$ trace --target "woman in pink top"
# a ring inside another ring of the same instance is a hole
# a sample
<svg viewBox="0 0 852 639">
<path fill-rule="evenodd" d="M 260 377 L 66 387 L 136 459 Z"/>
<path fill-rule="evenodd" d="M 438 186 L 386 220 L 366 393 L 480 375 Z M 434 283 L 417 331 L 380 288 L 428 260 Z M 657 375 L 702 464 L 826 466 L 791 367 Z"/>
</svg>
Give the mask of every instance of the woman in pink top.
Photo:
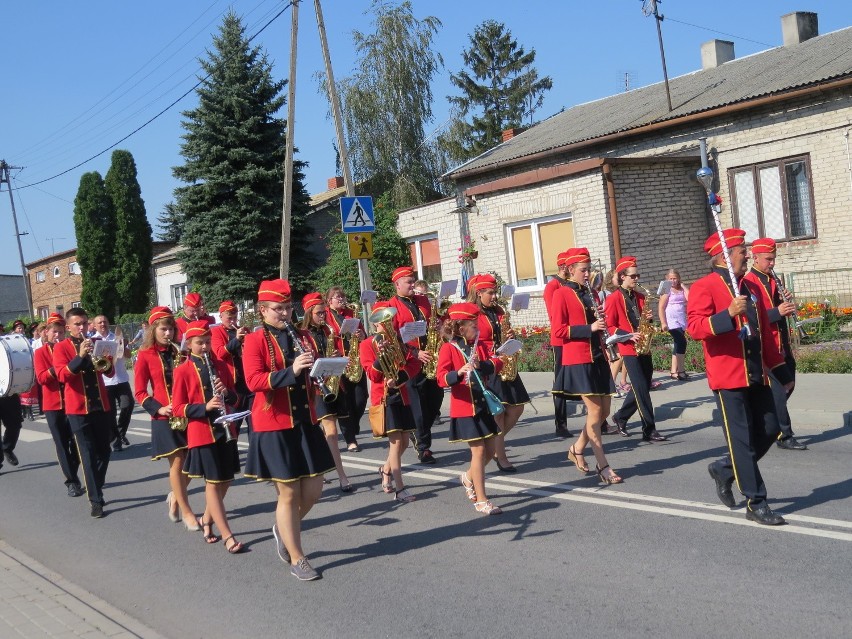
<svg viewBox="0 0 852 639">
<path fill-rule="evenodd" d="M 674 341 L 670 375 L 672 379 L 685 380 L 689 377 L 684 368 L 684 361 L 687 343 L 685 334 L 686 322 L 686 309 L 689 291 L 687 286 L 682 283 L 678 271 L 672 268 L 668 272 L 666 278 L 671 284 L 670 292 L 660 296 L 658 312 L 662 325 L 662 330 L 668 330 Z"/>
</svg>

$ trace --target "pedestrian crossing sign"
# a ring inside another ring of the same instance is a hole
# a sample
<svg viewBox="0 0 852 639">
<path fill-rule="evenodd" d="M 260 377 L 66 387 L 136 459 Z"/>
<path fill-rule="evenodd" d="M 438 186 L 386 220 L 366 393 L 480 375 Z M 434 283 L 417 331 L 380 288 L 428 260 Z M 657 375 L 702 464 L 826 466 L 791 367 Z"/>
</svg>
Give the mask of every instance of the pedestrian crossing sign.
<svg viewBox="0 0 852 639">
<path fill-rule="evenodd" d="M 375 222 L 372 197 L 368 196 L 358 196 L 354 197 L 341 197 L 340 202 L 342 229 L 344 233 L 371 233 L 375 231 Z"/>
<path fill-rule="evenodd" d="M 349 251 L 350 259 L 373 259 L 373 248 L 372 233 L 349 233 L 347 236 Z"/>
</svg>

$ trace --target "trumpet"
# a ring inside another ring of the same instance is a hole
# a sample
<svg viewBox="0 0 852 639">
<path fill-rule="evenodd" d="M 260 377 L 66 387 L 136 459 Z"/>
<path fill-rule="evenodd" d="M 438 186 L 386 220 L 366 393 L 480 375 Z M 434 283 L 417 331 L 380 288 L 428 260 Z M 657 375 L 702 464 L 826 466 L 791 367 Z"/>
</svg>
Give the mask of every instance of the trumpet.
<svg viewBox="0 0 852 639">
<path fill-rule="evenodd" d="M 774 269 L 770 269 L 770 274 L 775 282 L 783 301 L 793 301 L 792 295 L 788 292 L 779 276 L 775 273 Z M 806 337 L 807 335 L 802 325 L 799 324 L 796 311 L 795 311 L 790 315 L 794 329 L 800 339 Z"/>
<path fill-rule="evenodd" d="M 225 398 L 223 393 L 217 394 L 214 389 L 218 378 L 213 367 L 210 359 L 208 353 L 204 352 L 202 355 L 209 374 L 211 390 L 215 396 L 219 398 L 222 404 L 222 408 L 217 409 L 218 415 L 220 417 L 227 415 L 227 408 L 225 404 Z M 234 440 L 230 428 L 230 424 L 226 423 L 220 424 L 224 430 L 225 443 L 230 442 Z M 221 435 L 217 434 L 216 438 L 218 439 Z"/>
</svg>

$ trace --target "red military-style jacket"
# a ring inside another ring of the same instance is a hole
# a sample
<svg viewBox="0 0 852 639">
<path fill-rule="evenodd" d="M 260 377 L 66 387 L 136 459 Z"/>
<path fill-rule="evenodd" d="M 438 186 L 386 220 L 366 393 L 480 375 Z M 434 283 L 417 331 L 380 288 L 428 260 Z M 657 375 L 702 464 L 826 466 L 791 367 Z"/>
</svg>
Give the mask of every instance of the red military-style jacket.
<svg viewBox="0 0 852 639">
<path fill-rule="evenodd" d="M 496 314 L 496 322 L 492 320 L 484 310 L 480 313 L 477 319 L 479 334 L 479 342 L 485 346 L 488 353 L 493 355 L 495 351 L 506 338 L 502 333 L 499 322 L 505 312 L 502 307 L 496 305 L 488 309 Z"/>
<path fill-rule="evenodd" d="M 439 387 L 451 388 L 450 416 L 455 418 L 464 417 L 473 417 L 476 413 L 475 399 L 482 399 L 482 391 L 478 383 L 472 376 L 468 379 L 462 380 L 458 374 L 458 370 L 465 365 L 466 360 L 456 345 L 468 350 L 472 348 L 472 344 L 466 344 L 462 338 L 453 338 L 453 342 L 444 342 L 439 351 L 436 377 Z M 480 362 L 478 373 L 483 385 L 487 386 L 487 378 L 491 375 L 498 373 L 503 369 L 503 362 L 498 358 L 492 357 L 484 344 L 480 341 L 475 349 Z"/>
<path fill-rule="evenodd" d="M 223 325 L 210 326 L 211 336 L 211 349 L 216 358 L 225 365 L 228 371 L 228 376 L 235 385 L 237 381 L 237 370 L 233 352 L 241 352 L 241 345 L 239 341 L 236 337 L 232 339 L 227 330 Z"/>
<path fill-rule="evenodd" d="M 697 281 L 691 288 L 687 306 L 687 331 L 693 339 L 702 340 L 709 386 L 713 390 L 745 388 L 753 384 L 769 384 L 765 369 L 772 370 L 782 384 L 792 381 L 792 377 L 768 329 L 769 319 L 758 289 L 752 282 L 741 280 L 741 289 L 747 296 L 747 314 L 753 337 L 746 340 L 740 339 L 739 333 L 743 323 L 742 317 L 731 318 L 727 310 L 734 297 L 730 284 L 728 272 L 725 268 L 714 267 L 713 272 Z"/>
<path fill-rule="evenodd" d="M 547 282 L 543 292 L 543 297 L 548 317 L 551 323 L 551 335 L 550 342 L 551 346 L 560 346 L 564 343 L 561 339 L 557 338 L 552 329 L 553 325 L 552 304 L 554 294 L 561 288 L 567 285 L 567 281 L 558 276 L 554 276 L 554 278 Z"/>
<path fill-rule="evenodd" d="M 787 321 L 786 317 L 781 314 L 778 307 L 784 300 L 781 295 L 774 278 L 752 266 L 743 278 L 748 281 L 754 283 L 760 291 L 763 302 L 766 308 L 769 321 L 769 330 L 780 352 L 784 355 L 791 354 Z"/>
<path fill-rule="evenodd" d="M 624 287 L 620 287 L 607 297 L 604 304 L 604 313 L 609 333 L 615 335 L 633 334 L 638 329 L 638 323 L 634 326 L 630 319 L 628 306 L 627 291 Z M 620 355 L 625 356 L 637 356 L 635 343 L 631 341 L 617 344 Z M 645 306 L 645 296 L 635 291 L 633 297 L 638 308 L 637 315 L 640 318 Z"/>
<path fill-rule="evenodd" d="M 187 448 L 194 448 L 215 443 L 214 420 L 216 416 L 206 410 L 206 404 L 213 396 L 212 386 L 206 364 L 200 356 L 189 355 L 186 360 L 174 370 L 173 398 L 173 416 L 188 418 L 187 435 Z M 233 383 L 227 376 L 227 368 L 211 354 L 210 363 L 214 371 L 226 388 L 225 400 L 226 404 L 234 404 L 237 398 Z M 231 437 L 236 437 L 235 425 L 231 423 L 223 426 L 231 429 Z"/>
<path fill-rule="evenodd" d="M 375 336 L 371 336 L 361 342 L 359 346 L 359 354 L 361 364 L 369 381 L 371 405 L 375 406 L 380 404 L 385 392 L 385 377 L 378 363 L 374 345 Z M 405 365 L 398 373 L 395 381 L 404 405 L 410 405 L 410 391 L 405 382 L 417 375 L 421 369 L 421 362 L 409 352 L 406 356 Z"/>
<path fill-rule="evenodd" d="M 41 385 L 42 393 L 41 405 L 43 411 L 59 411 L 64 410 L 64 402 L 60 382 L 53 366 L 53 355 L 54 345 L 44 342 L 42 346 L 34 351 L 34 368 L 37 382 Z"/>
<path fill-rule="evenodd" d="M 590 325 L 596 321 L 593 308 L 588 305 L 588 295 L 586 290 L 570 280 L 567 285 L 555 291 L 552 301 L 551 333 L 562 341 L 562 365 L 571 365 L 592 363 L 596 355 L 602 355 L 603 351 L 602 332 L 592 332 Z"/>
<path fill-rule="evenodd" d="M 53 352 L 53 367 L 59 381 L 64 384 L 64 390 L 65 410 L 67 415 L 86 415 L 95 410 L 102 410 L 106 412 L 111 412 L 112 408 L 103 380 L 103 375 L 111 377 L 114 371 L 112 367 L 104 373 L 95 372 L 90 357 L 82 358 L 78 357 L 78 345 L 81 341 L 67 336 L 55 346 Z M 94 398 L 99 399 L 100 405 L 92 404 Z"/>
<path fill-rule="evenodd" d="M 248 389 L 255 394 L 252 407 L 252 428 L 259 432 L 291 429 L 297 422 L 302 426 L 316 424 L 317 420 L 311 397 L 313 383 L 306 370 L 297 376 L 291 366 L 296 354 L 289 336 L 285 331 L 265 326 L 263 330 L 258 330 L 246 336 L 243 346 L 243 363 Z M 270 352 L 270 346 L 274 357 L 273 361 Z"/>
<path fill-rule="evenodd" d="M 137 403 L 155 420 L 169 420 L 166 416 L 157 414 L 160 408 L 173 404 L 172 397 L 173 379 L 174 371 L 172 367 L 175 355 L 175 349 L 156 344 L 150 347 L 139 350 L 134 368 L 134 396 Z M 149 384 L 151 390 L 149 394 Z"/>
<path fill-rule="evenodd" d="M 423 320 L 428 321 L 431 316 L 431 305 L 428 297 L 424 295 L 414 294 L 410 299 L 416 307 L 413 311 L 400 296 L 396 295 L 391 298 L 388 302 L 388 306 L 396 309 L 397 313 L 393 319 L 393 327 L 399 333 L 401 327 L 406 324 L 413 321 Z M 407 344 L 416 349 L 424 349 L 426 345 L 426 337 L 411 339 Z"/>
</svg>

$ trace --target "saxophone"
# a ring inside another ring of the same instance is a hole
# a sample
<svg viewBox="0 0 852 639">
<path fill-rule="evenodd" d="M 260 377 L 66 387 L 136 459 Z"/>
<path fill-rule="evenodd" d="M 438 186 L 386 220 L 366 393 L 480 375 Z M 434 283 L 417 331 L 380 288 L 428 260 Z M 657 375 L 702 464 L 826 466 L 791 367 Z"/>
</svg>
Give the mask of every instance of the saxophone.
<svg viewBox="0 0 852 639">
<path fill-rule="evenodd" d="M 503 363 L 503 367 L 499 375 L 500 379 L 505 382 L 509 382 L 513 381 L 517 378 L 518 370 L 518 360 L 522 351 L 519 351 L 512 355 L 501 355 L 499 356 Z M 500 315 L 499 322 L 501 334 L 504 343 L 507 339 L 507 333 L 512 330 L 510 319 L 510 313 L 508 309 L 508 303 L 502 307 L 504 312 Z"/>
<path fill-rule="evenodd" d="M 350 337 L 349 348 L 347 355 L 350 360 L 344 372 L 346 379 L 354 384 L 359 383 L 363 377 L 364 371 L 361 365 L 360 358 L 360 339 L 357 332 L 353 332 Z M 351 304 L 350 307 L 353 311 L 355 317 L 358 317 L 360 311 L 356 304 Z"/>
<path fill-rule="evenodd" d="M 337 398 L 341 381 L 341 376 L 335 375 L 325 377 L 320 385 L 323 396 L 323 401 L 327 403 L 334 402 Z M 335 332 L 329 327 L 329 333 L 326 337 L 326 345 L 324 357 L 333 357 L 335 352 Z"/>
<path fill-rule="evenodd" d="M 649 355 L 654 335 L 660 332 L 660 328 L 654 323 L 653 319 L 646 319 L 644 311 L 640 316 L 637 332 L 639 336 L 635 342 L 635 348 L 637 355 Z M 636 288 L 645 296 L 646 302 L 654 300 L 660 300 L 658 296 L 654 295 L 645 287 L 637 283 Z"/>
<path fill-rule="evenodd" d="M 168 421 L 171 430 L 186 431 L 188 424 L 188 419 L 184 417 L 171 416 Z M 172 369 L 172 373 L 174 376 L 174 370 L 183 362 L 183 356 L 178 345 L 170 340 L 169 344 L 173 351 Z"/>
<path fill-rule="evenodd" d="M 425 350 L 432 356 L 429 362 L 424 365 L 423 370 L 424 375 L 427 379 L 434 380 L 436 377 L 438 353 L 441 343 L 440 332 L 438 326 L 439 304 L 438 298 L 431 292 L 425 293 L 432 303 L 431 312 L 427 326 L 426 341 L 426 346 Z"/>
</svg>

